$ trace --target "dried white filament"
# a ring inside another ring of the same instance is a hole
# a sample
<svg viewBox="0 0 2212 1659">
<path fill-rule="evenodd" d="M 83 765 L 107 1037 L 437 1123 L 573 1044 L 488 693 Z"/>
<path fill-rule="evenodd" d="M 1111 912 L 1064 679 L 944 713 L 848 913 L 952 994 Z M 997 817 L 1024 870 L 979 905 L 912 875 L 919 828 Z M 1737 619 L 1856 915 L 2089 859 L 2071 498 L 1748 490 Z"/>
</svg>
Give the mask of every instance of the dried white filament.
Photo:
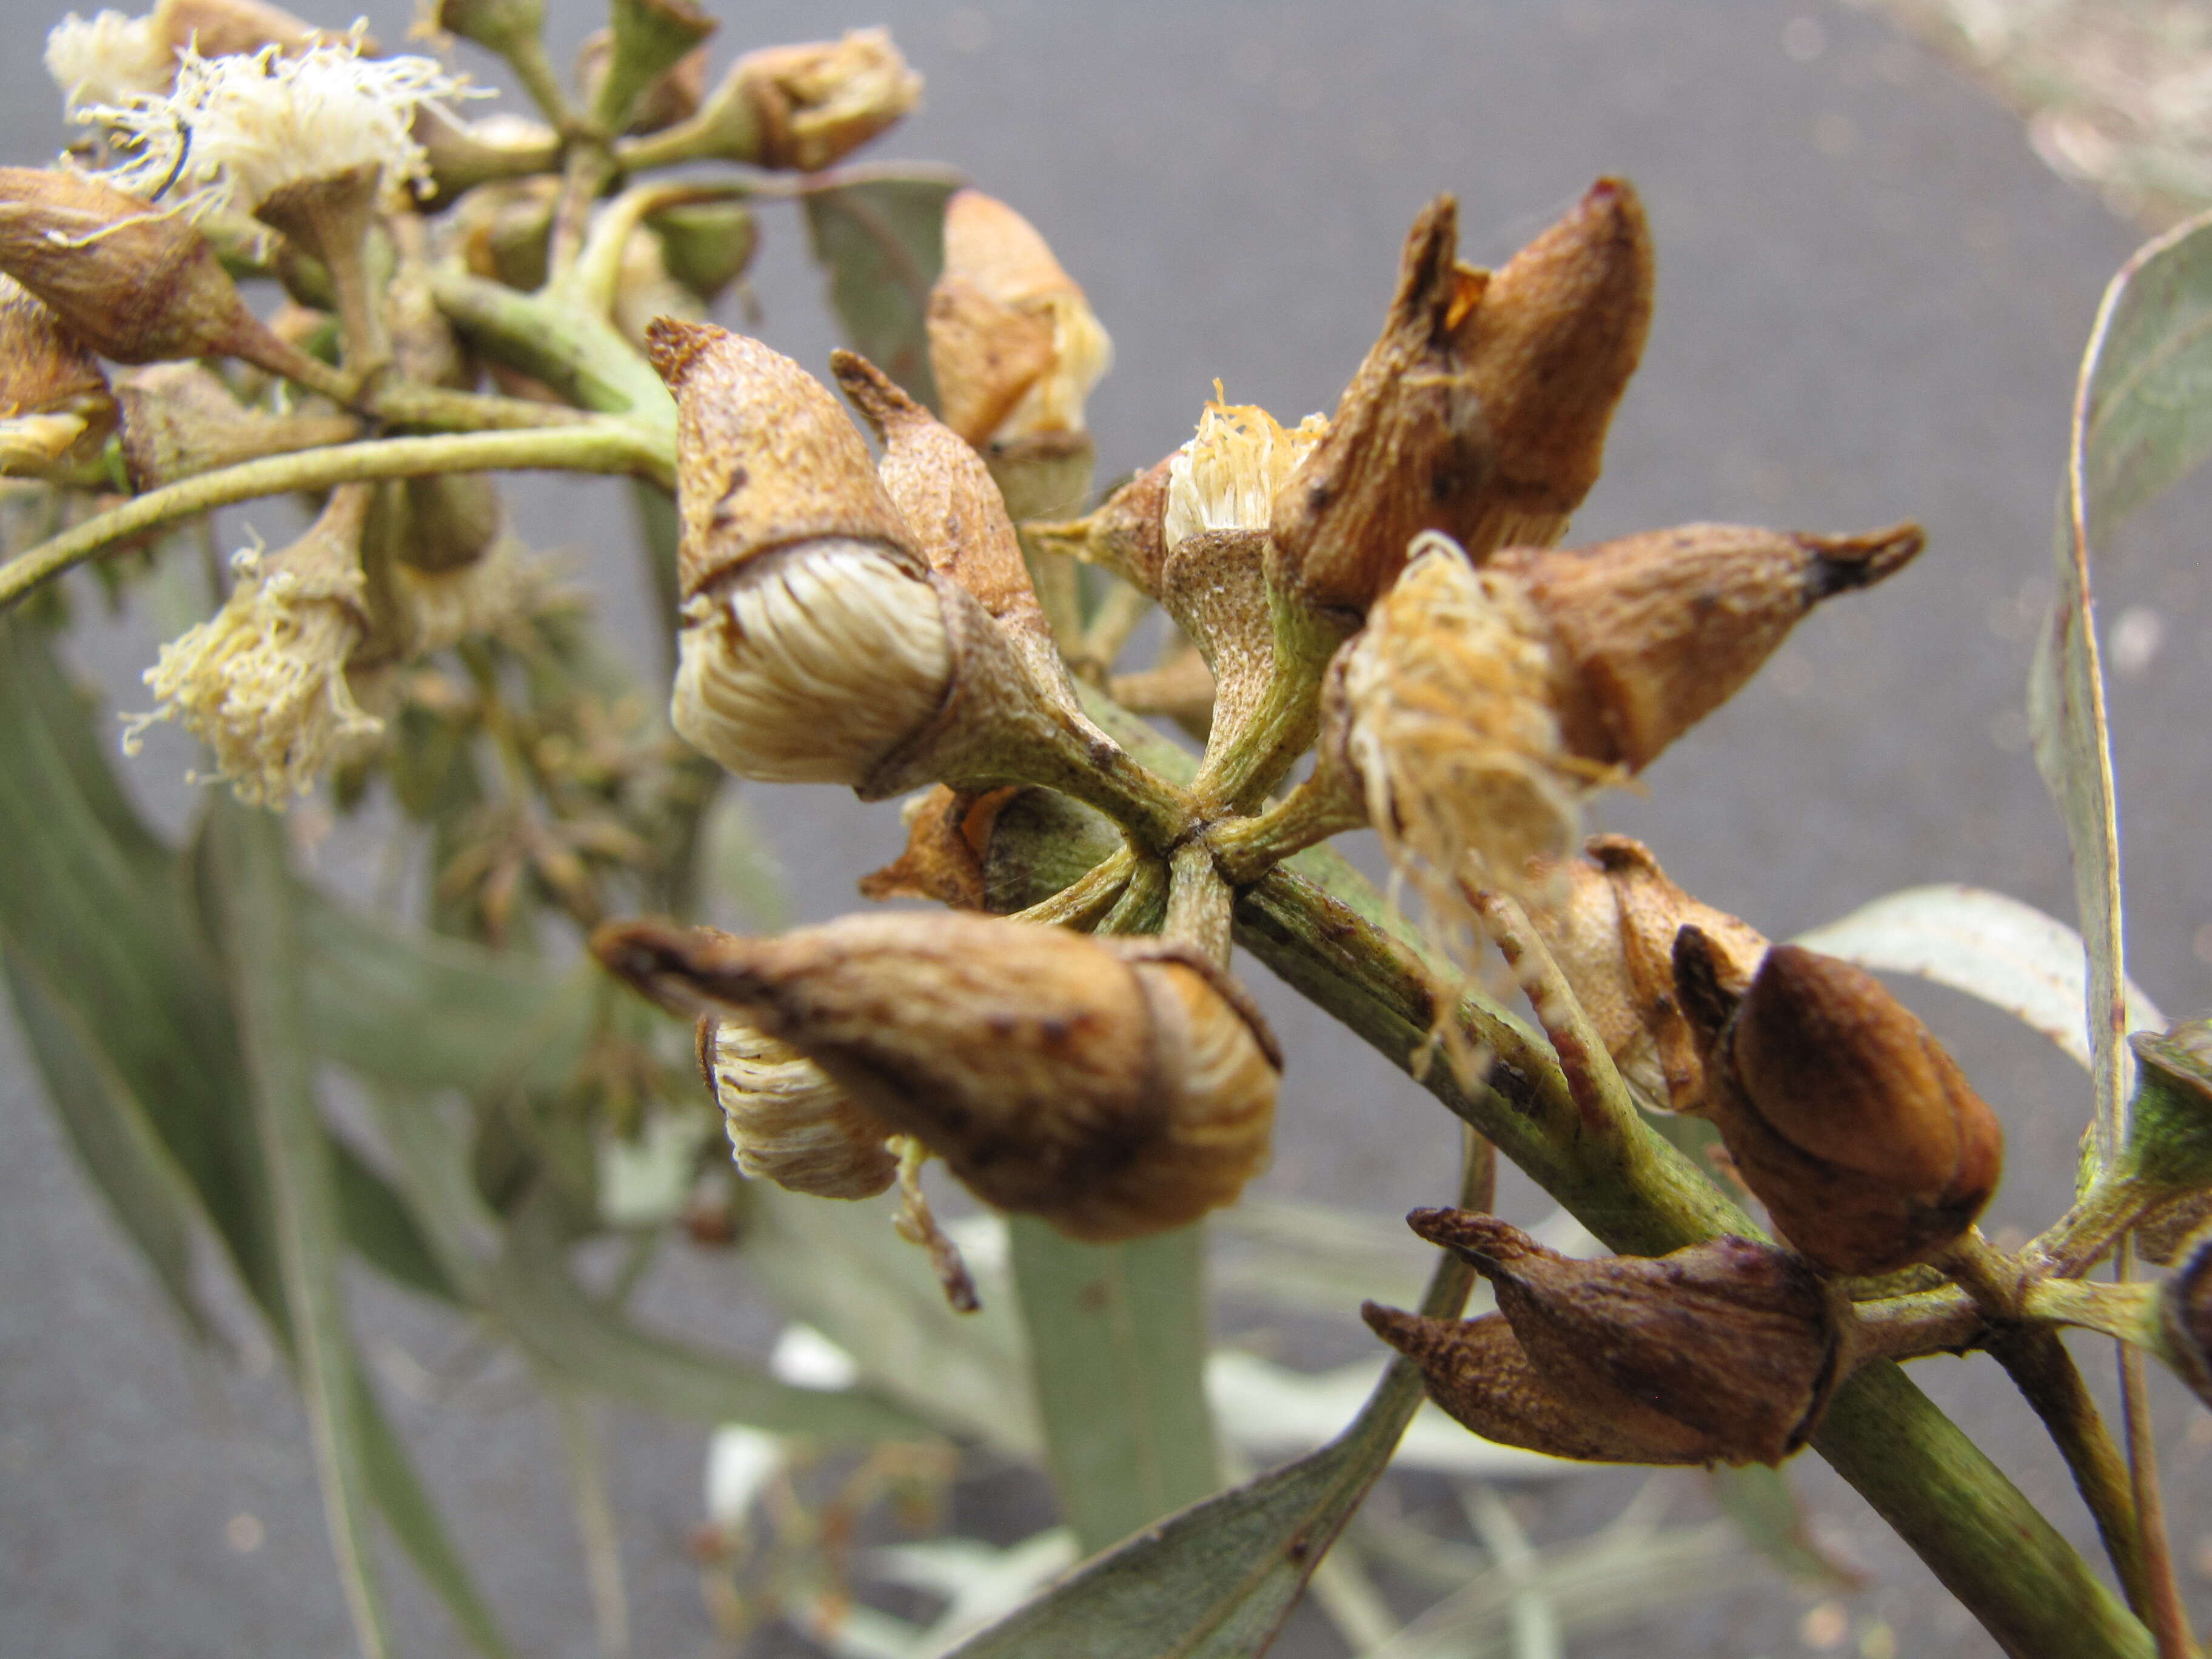
<svg viewBox="0 0 2212 1659">
<path fill-rule="evenodd" d="M 112 9 L 102 9 L 88 21 L 70 12 L 48 34 L 43 59 L 48 73 L 63 92 L 68 108 L 73 112 L 85 106 L 120 104 L 140 96 L 160 95 L 169 88 L 176 58 L 155 16 L 134 18 Z"/>
<path fill-rule="evenodd" d="M 410 131 L 420 105 L 480 94 L 432 59 L 417 57 L 362 59 L 356 37 L 288 56 L 272 44 L 252 54 L 204 58 L 189 45 L 176 54 L 174 88 L 166 95 L 143 93 L 76 110 L 76 119 L 115 131 L 129 158 L 101 176 L 121 189 L 151 197 L 173 184 L 186 212 L 251 211 L 281 188 L 374 164 L 392 193 L 428 182 L 428 157 Z"/>
<path fill-rule="evenodd" d="M 1112 365 L 1112 341 L 1081 292 L 1072 286 L 1030 302 L 1048 312 L 1054 336 L 1050 364 L 1030 385 L 992 436 L 1005 442 L 1046 434 L 1085 431 L 1085 405 L 1090 392 Z"/>
<path fill-rule="evenodd" d="M 696 595 L 685 606 L 672 718 L 685 739 L 738 775 L 771 781 L 859 784 L 899 744 L 934 714 L 945 696 L 951 672 L 951 648 L 936 589 L 878 545 L 839 538 L 826 538 L 755 557 Z"/>
<path fill-rule="evenodd" d="M 726 1020 L 716 1025 L 711 1053 L 712 1079 L 738 1166 L 749 1177 L 770 1180 L 790 1190 L 819 1196 L 861 1199 L 885 1191 L 897 1176 L 898 1158 L 887 1148 L 890 1128 L 851 1102 L 817 1065 L 793 1048 L 750 1027 Z"/>
<path fill-rule="evenodd" d="M 1216 382 L 1217 398 L 1205 407 L 1195 435 L 1172 458 L 1163 529 L 1165 545 L 1170 553 L 1188 538 L 1206 531 L 1267 529 L 1274 495 L 1328 429 L 1326 416 L 1311 414 L 1294 428 L 1285 428 L 1261 407 L 1225 405 Z"/>
<path fill-rule="evenodd" d="M 163 647 L 143 680 L 162 701 L 153 713 L 129 717 L 123 747 L 135 754 L 143 729 L 155 721 L 176 719 L 213 749 L 220 772 L 242 802 L 282 811 L 293 797 L 308 793 L 324 772 L 382 730 L 382 722 L 362 709 L 347 679 L 344 663 L 363 636 L 363 579 L 357 567 L 343 571 L 319 556 L 299 569 L 251 549 L 234 556 L 236 585 L 220 612 Z"/>
</svg>

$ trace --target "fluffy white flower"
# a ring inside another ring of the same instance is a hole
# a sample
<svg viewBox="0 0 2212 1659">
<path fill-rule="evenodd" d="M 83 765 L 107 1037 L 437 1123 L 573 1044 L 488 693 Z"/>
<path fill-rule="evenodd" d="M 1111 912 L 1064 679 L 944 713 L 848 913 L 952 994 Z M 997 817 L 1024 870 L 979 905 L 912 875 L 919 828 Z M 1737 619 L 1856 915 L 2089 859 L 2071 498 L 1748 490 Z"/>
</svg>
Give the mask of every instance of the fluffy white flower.
<svg viewBox="0 0 2212 1659">
<path fill-rule="evenodd" d="M 205 58 L 188 46 L 177 53 L 174 88 L 166 95 L 143 94 L 77 109 L 75 118 L 113 129 L 128 158 L 103 176 L 121 189 L 150 197 L 173 183 L 189 214 L 221 210 L 249 213 L 281 188 L 373 164 L 381 169 L 386 190 L 397 197 L 407 185 L 428 184 L 428 158 L 410 134 L 416 109 L 426 102 L 481 95 L 432 59 L 416 57 L 362 59 L 356 37 L 286 57 L 273 45 L 252 54 Z"/>
<path fill-rule="evenodd" d="M 1262 407 L 1225 405 L 1218 380 L 1215 398 L 1206 406 L 1194 436 L 1172 458 L 1164 528 L 1165 544 L 1171 550 L 1190 536 L 1208 531 L 1267 529 L 1274 495 L 1328 429 L 1328 417 L 1319 413 L 1308 416 L 1297 428 L 1286 428 Z"/>
<path fill-rule="evenodd" d="M 155 17 L 134 18 L 112 9 L 101 9 L 88 21 L 70 12 L 48 33 L 44 57 L 45 65 L 73 112 L 87 105 L 117 105 L 143 95 L 158 95 L 167 89 L 174 66 L 174 55 Z"/>
</svg>

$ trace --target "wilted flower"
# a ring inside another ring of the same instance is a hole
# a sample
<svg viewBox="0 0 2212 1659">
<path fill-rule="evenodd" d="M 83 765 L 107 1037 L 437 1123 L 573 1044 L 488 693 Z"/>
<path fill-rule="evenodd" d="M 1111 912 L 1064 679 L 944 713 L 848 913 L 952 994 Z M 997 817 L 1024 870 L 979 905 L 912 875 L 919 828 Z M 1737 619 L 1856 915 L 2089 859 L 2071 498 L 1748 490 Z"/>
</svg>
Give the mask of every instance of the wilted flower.
<svg viewBox="0 0 2212 1659">
<path fill-rule="evenodd" d="M 1328 417 L 1316 412 L 1293 428 L 1285 428 L 1263 408 L 1226 405 L 1218 381 L 1215 399 L 1206 404 L 1195 436 L 1170 458 L 1167 496 L 1161 534 L 1170 554 L 1191 536 L 1208 531 L 1267 530 L 1273 496 L 1328 430 Z"/>
<path fill-rule="evenodd" d="M 85 106 L 116 105 L 139 95 L 158 95 L 168 88 L 174 71 L 175 52 L 154 16 L 135 18 L 114 9 L 101 9 L 88 21 L 70 12 L 48 34 L 43 58 L 47 72 L 60 88 L 71 112 Z"/>
<path fill-rule="evenodd" d="M 771 939 L 747 939 L 638 921 L 601 928 L 592 945 L 602 963 L 657 1000 L 753 1024 L 811 1060 L 854 1101 L 936 1153 L 978 1195 L 1006 1211 L 1039 1214 L 1073 1237 L 1098 1241 L 1136 1237 L 1184 1224 L 1232 1199 L 1266 1162 L 1280 1057 L 1249 1000 L 1219 969 L 1189 951 L 1155 939 L 1108 939 L 969 914 L 857 915 Z"/>
<path fill-rule="evenodd" d="M 374 486 L 339 486 L 321 516 L 301 539 L 272 556 L 245 550 L 232 560 L 237 582 L 221 611 L 165 646 L 143 679 L 162 701 L 153 714 L 132 717 L 126 729 L 125 752 L 135 752 L 140 733 L 153 722 L 175 718 L 214 750 L 220 772 L 242 802 L 282 811 L 295 796 L 307 793 L 353 743 L 378 735 L 383 723 L 363 710 L 347 681 L 346 663 L 370 629 L 357 548 Z"/>
</svg>

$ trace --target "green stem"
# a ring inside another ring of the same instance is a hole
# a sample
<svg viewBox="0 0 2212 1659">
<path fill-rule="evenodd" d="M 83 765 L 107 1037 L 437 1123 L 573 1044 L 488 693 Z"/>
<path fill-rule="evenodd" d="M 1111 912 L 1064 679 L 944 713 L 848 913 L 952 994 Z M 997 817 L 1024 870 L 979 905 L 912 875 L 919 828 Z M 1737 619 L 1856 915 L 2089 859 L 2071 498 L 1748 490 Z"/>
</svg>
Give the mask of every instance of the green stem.
<svg viewBox="0 0 2212 1659">
<path fill-rule="evenodd" d="M 2075 1278 L 2094 1267 L 2117 1240 L 2171 1191 L 2124 1174 L 2100 1179 L 2051 1227 L 2029 1244 L 2023 1256 L 2041 1272 L 2060 1278 Z"/>
<path fill-rule="evenodd" d="M 1083 930 L 1097 926 L 1109 913 L 1127 887 L 1138 860 L 1135 854 L 1125 845 L 1113 852 L 1073 884 L 1030 907 L 1012 914 L 1010 919 L 1034 925 L 1059 925 Z"/>
<path fill-rule="evenodd" d="M 1251 812 L 1279 784 L 1299 757 L 1312 744 L 1320 727 L 1319 693 L 1330 659 L 1345 637 L 1340 623 L 1291 602 L 1271 588 L 1269 595 L 1274 650 L 1268 680 L 1260 698 L 1234 732 L 1217 720 L 1206 757 L 1190 787 L 1200 800 L 1241 812 Z"/>
<path fill-rule="evenodd" d="M 1237 886 L 1249 885 L 1281 861 L 1339 833 L 1366 825 L 1366 810 L 1341 773 L 1324 764 L 1279 802 L 1256 816 L 1219 820 L 1206 834 L 1224 877 Z"/>
<path fill-rule="evenodd" d="M 2158 1349 L 2158 1288 L 2148 1284 L 2116 1285 L 2064 1279 L 2048 1279 L 2031 1283 L 2021 1297 L 2021 1311 L 2027 1318 L 2088 1329 L 2153 1349 Z"/>
<path fill-rule="evenodd" d="M 453 266 L 440 266 L 428 274 L 434 300 L 445 317 L 487 356 L 539 379 L 580 407 L 600 413 L 629 415 L 667 434 L 666 444 L 672 458 L 676 409 L 655 371 L 606 320 L 550 294 L 527 295 Z"/>
<path fill-rule="evenodd" d="M 446 472 L 537 470 L 587 471 L 665 477 L 671 458 L 645 433 L 629 422 L 603 420 L 585 424 L 527 431 L 451 434 L 367 441 L 270 457 L 201 475 L 156 489 L 85 521 L 0 566 L 0 612 L 12 606 L 40 585 L 117 543 L 176 520 L 249 500 L 298 490 L 320 490 L 337 484 Z"/>
<path fill-rule="evenodd" d="M 2160 1659 L 2193 1659 L 2197 1651 L 2175 1579 L 2165 1514 L 2142 1349 L 2123 1341 L 2118 1351 L 2123 1425 L 2126 1443 L 2126 1468 L 2144 1581 L 2136 1607 L 2154 1635 Z M 2124 1286 L 2133 1268 L 2133 1241 L 2124 1238 L 2116 1263 L 2116 1277 Z"/>
<path fill-rule="evenodd" d="M 1192 945 L 1216 963 L 1226 966 L 1231 944 L 1231 892 L 1216 869 L 1212 854 L 1201 841 L 1194 838 L 1176 849 L 1171 859 L 1170 886 L 1162 933 L 1166 939 Z"/>
</svg>

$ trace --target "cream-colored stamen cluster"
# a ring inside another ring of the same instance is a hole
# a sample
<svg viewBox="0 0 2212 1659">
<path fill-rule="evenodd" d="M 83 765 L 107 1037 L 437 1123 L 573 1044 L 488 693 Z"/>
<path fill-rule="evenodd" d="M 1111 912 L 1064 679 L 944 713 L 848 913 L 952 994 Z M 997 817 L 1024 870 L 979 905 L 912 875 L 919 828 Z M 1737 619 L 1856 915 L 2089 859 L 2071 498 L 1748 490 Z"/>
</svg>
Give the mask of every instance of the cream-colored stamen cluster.
<svg viewBox="0 0 2212 1659">
<path fill-rule="evenodd" d="M 242 802 L 278 810 L 312 789 L 318 779 L 359 742 L 380 733 L 383 723 L 362 709 L 348 683 L 344 664 L 364 635 L 363 579 L 357 567 L 343 570 L 322 556 L 299 568 L 248 549 L 234 556 L 236 585 L 221 611 L 161 647 L 157 663 L 143 678 L 162 702 L 152 714 L 132 717 L 125 729 L 125 752 L 135 754 L 143 729 L 155 721 L 176 719 L 213 749 L 220 772 Z"/>
<path fill-rule="evenodd" d="M 285 57 L 274 45 L 251 54 L 207 58 L 188 46 L 177 53 L 174 89 L 166 95 L 144 94 L 76 110 L 75 119 L 110 127 L 122 138 L 128 158 L 102 176 L 121 189 L 149 197 L 173 182 L 186 212 L 251 211 L 280 189 L 374 164 L 391 193 L 428 183 L 428 158 L 410 131 L 416 111 L 422 104 L 480 94 L 432 59 L 417 57 L 363 59 L 357 38 Z"/>
<path fill-rule="evenodd" d="M 849 1099 L 815 1064 L 793 1047 L 740 1022 L 718 1022 L 702 1050 L 737 1163 L 743 1174 L 811 1195 L 850 1199 L 869 1198 L 887 1189 L 898 1175 L 898 1158 L 887 1146 L 892 1130 Z"/>
<path fill-rule="evenodd" d="M 1577 836 L 1577 799 L 1589 782 L 1565 751 L 1552 697 L 1553 659 L 1546 623 L 1518 580 L 1498 570 L 1476 570 L 1449 538 L 1421 536 L 1404 574 L 1370 612 L 1367 628 L 1346 655 L 1344 687 L 1352 718 L 1346 745 L 1367 792 L 1370 816 L 1399 868 L 1443 915 L 1464 915 L 1460 882 L 1518 890 L 1529 859 L 1562 857 Z"/>
<path fill-rule="evenodd" d="M 88 21 L 71 12 L 49 33 L 44 53 L 44 64 L 73 112 L 87 106 L 113 106 L 143 96 L 158 96 L 168 88 L 176 58 L 155 16 L 135 18 L 113 9 L 102 9 Z"/>
<path fill-rule="evenodd" d="M 1085 409 L 1088 395 L 1112 365 L 1112 341 L 1081 291 L 1073 288 L 1042 296 L 1034 303 L 1048 315 L 1053 341 L 1049 366 L 1033 381 L 992 435 L 1003 443 L 1052 433 L 1079 433 L 1085 430 Z"/>
<path fill-rule="evenodd" d="M 1172 458 L 1163 532 L 1165 546 L 1170 552 L 1191 536 L 1209 531 L 1267 529 L 1274 495 L 1328 429 L 1328 417 L 1319 413 L 1310 415 L 1295 428 L 1285 428 L 1267 410 L 1255 405 L 1229 405 L 1220 400 L 1221 388 L 1216 382 L 1217 398 L 1205 407 L 1195 435 Z"/>
<path fill-rule="evenodd" d="M 860 784 L 896 745 L 932 717 L 945 698 L 951 672 L 951 651 L 936 588 L 882 547 L 842 538 L 825 538 L 750 559 L 686 603 L 672 711 L 675 727 L 687 740 L 741 775 L 772 781 Z"/>
</svg>

